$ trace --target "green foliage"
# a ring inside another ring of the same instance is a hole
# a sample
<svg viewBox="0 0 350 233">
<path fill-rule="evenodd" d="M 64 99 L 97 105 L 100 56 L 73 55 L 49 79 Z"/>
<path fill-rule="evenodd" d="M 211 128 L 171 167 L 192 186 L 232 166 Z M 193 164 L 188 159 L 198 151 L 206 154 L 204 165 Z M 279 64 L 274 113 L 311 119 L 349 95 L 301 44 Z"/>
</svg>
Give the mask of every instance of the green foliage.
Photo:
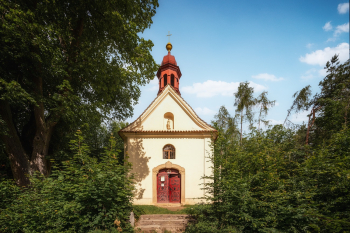
<svg viewBox="0 0 350 233">
<path fill-rule="evenodd" d="M 0 142 L 0 179 L 5 178 L 10 179 L 14 178 L 12 176 L 11 166 L 10 168 L 10 162 L 7 156 L 6 157 L 5 146 Z"/>
<path fill-rule="evenodd" d="M 310 103 L 311 90 L 311 86 L 309 85 L 300 90 L 300 91 L 295 92 L 293 95 L 294 100 L 292 105 L 290 109 L 288 110 L 288 114 L 286 119 L 285 121 L 285 123 L 287 119 L 292 111 L 294 111 L 297 113 L 301 111 L 308 110 Z"/>
<path fill-rule="evenodd" d="M 232 130 L 236 130 L 236 126 L 229 126 L 229 113 L 222 107 L 213 123 L 218 132 L 218 136 L 213 146 L 214 155 L 210 158 L 214 165 L 212 176 L 206 177 L 206 197 L 210 205 L 198 205 L 187 211 L 198 221 L 186 228 L 187 232 L 327 232 L 350 232 L 350 155 L 349 102 L 349 60 L 340 66 L 336 56 L 327 64 L 328 74 L 324 80 L 320 82 L 321 92 L 312 98 L 309 86 L 296 93 L 294 102 L 288 114 L 292 111 L 299 111 L 312 108 L 310 117 L 314 123 L 285 129 L 282 125 L 276 125 L 263 131 L 253 129 L 242 140 L 241 147 L 238 138 L 226 133 Z M 304 143 L 309 132 L 312 143 Z"/>
<path fill-rule="evenodd" d="M 105 148 L 105 152 L 98 159 L 89 155 L 90 151 L 89 147 L 85 142 L 82 133 L 78 131 L 75 139 L 71 141 L 71 148 L 74 153 L 74 158 L 58 164 L 54 161 L 52 174 L 48 177 L 43 177 L 38 174 L 31 178 L 31 187 L 21 190 L 14 184 L 9 181 L 0 182 L 1 195 L 0 210 L 0 232 L 86 232 L 97 229 L 118 229 L 118 226 L 114 224 L 115 220 L 120 221 L 119 226 L 124 232 L 132 232 L 132 228 L 128 222 L 129 215 L 133 208 L 131 204 L 133 185 L 127 174 L 130 169 L 130 164 L 119 164 L 115 138 L 110 136 L 110 146 Z"/>
<path fill-rule="evenodd" d="M 115 121 L 110 124 L 108 129 L 109 133 L 115 135 L 116 139 L 116 149 L 117 147 L 120 151 L 119 156 L 119 161 L 123 161 L 124 157 L 124 142 L 122 138 L 120 137 L 118 133 L 119 131 L 129 125 L 127 124 L 129 123 L 120 121 L 118 122 Z"/>
<path fill-rule="evenodd" d="M 42 1 L 10 0 L 0 0 L 0 138 L 6 149 L 6 156 L 13 155 L 13 174 L 18 184 L 29 185 L 23 173 L 32 173 L 38 170 L 43 174 L 49 174 L 49 166 L 40 166 L 49 163 L 49 159 L 62 160 L 69 158 L 67 145 L 76 130 L 87 124 L 93 129 L 110 120 L 123 120 L 133 115 L 133 108 L 140 96 L 140 85 L 144 85 L 153 79 L 158 66 L 151 55 L 152 42 L 141 37 L 144 30 L 150 27 L 158 5 L 158 0 L 105 0 L 101 1 L 79 0 Z M 89 144 L 93 153 L 101 154 L 103 146 L 98 148 L 93 144 Z M 4 137 L 3 132 L 8 132 Z"/>
<path fill-rule="evenodd" d="M 285 122 L 286 122 L 290 114 L 294 111 L 297 113 L 301 111 L 305 111 L 310 110 L 309 121 L 307 126 L 308 130 L 306 137 L 306 142 L 307 144 L 311 143 L 315 145 L 322 144 L 324 139 L 329 139 L 333 133 L 337 133 L 342 129 L 343 125 L 347 125 L 350 120 L 350 68 L 349 70 L 350 63 L 350 59 L 343 64 L 339 64 L 339 60 L 338 55 L 334 55 L 331 60 L 327 62 L 325 69 L 327 69 L 327 76 L 318 84 L 321 89 L 321 92 L 316 94 L 311 98 L 311 87 L 307 86 L 294 94 L 292 98 L 295 98 L 291 107 L 288 112 Z"/>
<path fill-rule="evenodd" d="M 268 92 L 265 91 L 261 93 L 255 101 L 259 108 L 259 116 L 257 122 L 258 120 L 258 130 L 260 130 L 260 125 L 261 121 L 265 126 L 267 126 L 269 121 L 265 120 L 265 118 L 270 108 L 274 106 L 275 105 L 275 101 L 271 101 L 267 98 Z"/>
<path fill-rule="evenodd" d="M 19 95 L 45 103 L 45 109 L 50 112 L 59 112 L 58 108 L 66 97 L 62 91 L 62 85 L 68 81 L 75 96 L 80 96 L 79 101 L 73 103 L 77 106 L 88 104 L 104 113 L 114 112 L 115 118 L 125 118 L 131 115 L 133 101 L 137 101 L 140 94 L 138 85 L 142 85 L 154 78 L 154 71 L 158 68 L 150 53 L 153 43 L 138 36 L 138 33 L 142 32 L 151 25 L 153 16 L 158 5 L 158 1 L 101 1 L 97 2 L 77 1 L 42 1 L 34 2 L 1 0 L 0 10 L 1 14 L 0 43 L 2 47 L 0 61 L 1 84 L 8 90 L 12 84 L 18 85 Z M 42 97 L 32 90 L 37 78 L 46 78 L 42 85 Z"/>
<path fill-rule="evenodd" d="M 137 205 L 133 205 L 133 212 L 136 220 L 137 220 L 141 217 L 139 216 L 146 214 L 145 209 L 141 206 Z"/>
<path fill-rule="evenodd" d="M 212 159 L 214 163 L 214 176 L 205 178 L 214 180 L 207 185 L 208 199 L 214 204 L 206 206 L 200 205 L 188 212 L 197 219 L 199 223 L 190 227 L 188 232 L 223 232 L 234 227 L 239 232 L 344 232 L 344 230 L 350 230 L 348 220 L 350 216 L 349 206 L 350 202 L 350 129 L 344 130 L 335 135 L 329 143 L 315 149 L 300 145 L 294 131 L 285 129 L 280 126 L 276 126 L 262 133 L 254 131 L 244 140 L 243 147 L 238 146 L 225 150 L 215 147 L 215 155 Z M 216 143 L 222 146 L 227 140 L 220 133 Z"/>
<path fill-rule="evenodd" d="M 240 132 L 237 127 L 236 124 L 234 117 L 232 117 L 228 111 L 225 107 L 226 106 L 221 106 L 218 113 L 214 117 L 215 121 L 214 122 L 217 126 L 217 127 L 221 128 L 221 132 L 230 142 L 234 143 L 239 139 L 240 133 Z"/>
<path fill-rule="evenodd" d="M 236 93 L 234 93 L 235 99 L 234 106 L 236 106 L 236 117 L 240 118 L 241 132 L 240 130 L 241 138 L 241 145 L 242 143 L 243 131 L 242 126 L 244 121 L 247 119 L 251 126 L 253 119 L 253 114 L 254 116 L 252 109 L 256 103 L 256 101 L 253 96 L 254 91 L 254 87 L 249 87 L 249 82 L 241 82 Z"/>
<path fill-rule="evenodd" d="M 326 65 L 328 75 L 319 83 L 321 89 L 320 93 L 315 95 L 311 102 L 313 109 L 317 109 L 317 117 L 315 118 L 315 122 L 311 130 L 310 141 L 315 144 L 322 144 L 324 139 L 329 139 L 333 133 L 336 133 L 340 131 L 344 125 L 348 127 L 350 119 L 350 59 L 343 64 L 339 64 L 339 60 L 336 54 Z"/>
</svg>

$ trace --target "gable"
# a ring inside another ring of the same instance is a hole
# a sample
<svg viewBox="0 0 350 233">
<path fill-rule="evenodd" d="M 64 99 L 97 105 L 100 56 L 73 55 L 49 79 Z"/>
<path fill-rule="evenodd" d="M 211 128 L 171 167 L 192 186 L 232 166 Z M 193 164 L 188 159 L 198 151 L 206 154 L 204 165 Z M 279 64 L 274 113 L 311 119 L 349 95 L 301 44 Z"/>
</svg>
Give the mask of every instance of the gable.
<svg viewBox="0 0 350 233">
<path fill-rule="evenodd" d="M 153 110 L 148 116 L 147 115 L 142 123 L 143 130 L 167 130 L 167 122 L 169 119 L 170 128 L 176 130 L 202 130 L 203 128 L 195 122 L 182 106 L 180 106 L 178 102 L 168 93 Z"/>
<path fill-rule="evenodd" d="M 217 131 L 197 116 L 197 115 L 193 110 L 183 99 L 180 95 L 179 96 L 169 84 L 155 99 L 148 108 L 143 112 L 139 118 L 121 131 L 167 131 L 167 122 L 170 126 L 171 130 L 178 131 Z"/>
</svg>

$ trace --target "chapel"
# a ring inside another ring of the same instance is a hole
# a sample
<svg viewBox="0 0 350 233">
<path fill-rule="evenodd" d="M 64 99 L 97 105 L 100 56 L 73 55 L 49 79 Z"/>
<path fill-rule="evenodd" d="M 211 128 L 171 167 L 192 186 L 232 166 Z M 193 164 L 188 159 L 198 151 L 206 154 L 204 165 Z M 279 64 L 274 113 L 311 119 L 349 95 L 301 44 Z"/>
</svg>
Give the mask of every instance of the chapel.
<svg viewBox="0 0 350 233">
<path fill-rule="evenodd" d="M 179 86 L 182 75 L 179 67 L 173 55 L 171 55 L 172 45 L 170 41 L 166 46 L 168 53 L 164 58 L 157 73 L 157 77 L 159 81 L 159 89 L 157 95 L 153 101 L 137 119 L 118 133 L 124 139 L 124 150 L 125 156 L 132 165 L 132 171 L 136 184 L 136 189 L 134 200 L 134 204 L 143 205 L 163 205 L 194 204 L 202 201 L 205 194 L 202 188 L 205 181 L 202 177 L 212 175 L 212 162 L 207 158 L 213 154 L 212 141 L 216 138 L 217 132 L 214 128 L 202 120 L 198 116 L 191 107 L 181 96 Z"/>
</svg>

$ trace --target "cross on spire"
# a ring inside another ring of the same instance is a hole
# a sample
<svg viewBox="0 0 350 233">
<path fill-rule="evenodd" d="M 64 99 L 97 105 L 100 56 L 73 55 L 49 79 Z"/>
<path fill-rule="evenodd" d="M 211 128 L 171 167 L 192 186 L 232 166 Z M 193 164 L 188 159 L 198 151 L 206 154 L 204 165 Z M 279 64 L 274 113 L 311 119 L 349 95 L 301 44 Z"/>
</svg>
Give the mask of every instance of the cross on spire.
<svg viewBox="0 0 350 233">
<path fill-rule="evenodd" d="M 167 35 L 169 39 L 169 44 L 170 42 L 170 37 L 172 34 L 171 35 L 169 30 L 168 32 L 168 35 Z"/>
</svg>

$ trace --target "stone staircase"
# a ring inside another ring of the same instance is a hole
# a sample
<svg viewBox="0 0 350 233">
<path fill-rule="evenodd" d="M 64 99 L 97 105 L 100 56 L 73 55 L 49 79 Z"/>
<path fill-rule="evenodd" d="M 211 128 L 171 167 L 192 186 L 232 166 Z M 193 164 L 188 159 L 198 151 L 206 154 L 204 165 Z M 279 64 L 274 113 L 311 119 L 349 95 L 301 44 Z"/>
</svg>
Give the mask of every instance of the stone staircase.
<svg viewBox="0 0 350 233">
<path fill-rule="evenodd" d="M 168 232 L 175 233 L 184 232 L 185 229 L 187 225 L 191 220 L 189 219 L 188 215 L 174 214 L 154 214 L 152 215 L 141 215 L 139 220 L 138 221 L 135 225 L 136 232 L 139 233 L 155 233 L 153 232 L 160 233 Z"/>
</svg>

